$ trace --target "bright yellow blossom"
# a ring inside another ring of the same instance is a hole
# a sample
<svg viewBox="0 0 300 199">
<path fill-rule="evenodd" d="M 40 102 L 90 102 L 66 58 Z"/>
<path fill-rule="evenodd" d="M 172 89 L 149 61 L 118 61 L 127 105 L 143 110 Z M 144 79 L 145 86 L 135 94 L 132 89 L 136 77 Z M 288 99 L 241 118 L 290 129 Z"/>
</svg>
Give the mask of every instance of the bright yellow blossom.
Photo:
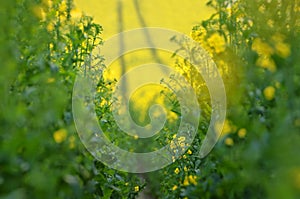
<svg viewBox="0 0 300 199">
<path fill-rule="evenodd" d="M 190 183 L 194 184 L 192 185 L 197 185 L 197 180 L 196 182 L 197 177 L 192 175 L 189 175 L 188 178 Z"/>
<path fill-rule="evenodd" d="M 246 134 L 247 134 L 247 130 L 245 128 L 241 128 L 238 132 L 238 136 L 241 138 L 245 138 Z"/>
<path fill-rule="evenodd" d="M 270 86 L 269 86 L 265 88 L 263 92 L 264 95 L 266 99 L 270 101 L 270 100 L 274 99 L 275 94 L 275 90 L 276 91 L 274 87 Z"/>
<path fill-rule="evenodd" d="M 224 37 L 222 37 L 219 33 L 215 33 L 211 35 L 207 40 L 208 45 L 218 54 L 224 52 L 226 48 L 226 43 Z"/>
<path fill-rule="evenodd" d="M 184 187 L 185 186 L 188 186 L 189 185 L 189 181 L 187 176 L 186 176 L 183 182 Z"/>
<path fill-rule="evenodd" d="M 48 31 L 51 32 L 55 29 L 53 28 L 55 28 L 53 23 L 49 23 L 46 28 L 47 28 Z"/>
<path fill-rule="evenodd" d="M 67 5 L 66 1 L 62 1 L 59 7 L 59 11 L 62 12 L 68 11 L 67 10 Z"/>
<path fill-rule="evenodd" d="M 220 123 L 216 123 L 214 129 L 215 127 L 215 131 L 217 132 L 221 132 L 221 136 L 223 136 L 223 137 L 228 134 L 231 133 L 232 133 L 236 130 L 236 126 L 232 124 L 233 123 L 229 120 L 227 118 L 224 122 L 223 129 L 222 126 Z"/>
<path fill-rule="evenodd" d="M 175 174 L 178 174 L 180 172 L 179 168 L 176 168 L 174 171 Z"/>
<path fill-rule="evenodd" d="M 67 131 L 64 129 L 60 129 L 56 131 L 55 131 L 53 135 L 53 137 L 56 143 L 60 143 L 64 141 L 67 137 Z"/>
<path fill-rule="evenodd" d="M 187 154 L 191 155 L 192 153 L 193 152 L 189 149 L 187 152 Z"/>
<path fill-rule="evenodd" d="M 175 184 L 172 189 L 174 191 L 178 188 L 177 184 L 176 186 Z"/>
<path fill-rule="evenodd" d="M 252 50 L 256 52 L 260 55 L 269 56 L 273 54 L 274 53 L 274 49 L 269 45 L 265 42 L 261 40 L 263 39 L 257 38 L 255 39 L 254 40 L 252 46 Z"/>
<path fill-rule="evenodd" d="M 225 140 L 225 144 L 228 146 L 233 146 L 234 144 L 234 142 L 232 138 L 226 138 Z"/>
<path fill-rule="evenodd" d="M 206 28 L 200 27 L 196 30 L 193 30 L 190 35 L 191 35 L 192 39 L 198 42 L 203 42 L 205 39 L 207 32 L 205 29 Z"/>
<path fill-rule="evenodd" d="M 286 58 L 290 56 L 291 52 L 290 47 L 290 45 L 282 42 L 279 42 L 275 44 L 276 54 L 277 52 L 278 56 L 283 57 L 281 58 Z"/>
<path fill-rule="evenodd" d="M 135 192 L 138 192 L 139 190 L 139 186 L 135 186 L 134 189 Z"/>
<path fill-rule="evenodd" d="M 263 56 L 263 55 L 259 57 L 256 62 L 256 65 L 261 67 L 264 68 L 268 69 L 269 71 L 274 72 L 276 71 L 276 65 L 273 59 L 269 56 Z"/>
<path fill-rule="evenodd" d="M 175 162 L 176 160 L 176 159 L 173 155 L 172 157 L 172 162 Z"/>
</svg>

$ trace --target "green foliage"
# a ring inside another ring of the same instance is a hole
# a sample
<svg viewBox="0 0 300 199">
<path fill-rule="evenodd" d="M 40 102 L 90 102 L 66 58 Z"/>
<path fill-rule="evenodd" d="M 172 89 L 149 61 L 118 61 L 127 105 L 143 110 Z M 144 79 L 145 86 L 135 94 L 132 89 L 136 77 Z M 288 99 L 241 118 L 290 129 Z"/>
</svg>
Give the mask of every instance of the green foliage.
<svg viewBox="0 0 300 199">
<path fill-rule="evenodd" d="M 212 153 L 202 160 L 194 155 L 200 147 L 201 137 L 195 141 L 191 148 L 193 155 L 187 155 L 169 167 L 152 175 L 155 176 L 162 175 L 160 188 L 153 186 L 160 198 L 296 198 L 300 197 L 299 177 L 300 159 L 297 153 L 299 149 L 299 87 L 299 38 L 299 1 L 265 1 L 261 0 L 253 1 L 243 0 L 239 1 L 221 0 L 219 1 L 209 1 L 208 5 L 214 8 L 216 12 L 209 19 L 194 27 L 191 36 L 203 46 L 211 55 L 217 64 L 225 83 L 228 100 L 228 112 L 222 137 Z M 196 77 L 197 75 L 190 64 L 180 61 L 175 63 L 184 71 L 190 71 L 191 75 L 184 73 L 188 77 Z M 197 177 L 197 183 L 185 183 L 185 179 L 191 175 Z M 194 53 L 183 42 L 182 49 L 189 54 Z M 199 129 L 200 133 L 204 130 Z"/>
<path fill-rule="evenodd" d="M 1 3 L 1 45 L 0 50 L 2 65 L 0 70 L 1 94 L 2 98 L 0 116 L 1 127 L 0 142 L 0 198 L 101 198 L 133 198 L 137 193 L 133 187 L 142 185 L 137 177 L 125 173 L 114 171 L 95 161 L 79 142 L 73 122 L 71 110 L 71 96 L 74 79 L 78 71 L 92 70 L 86 62 L 91 54 L 92 49 L 102 44 L 101 35 L 102 27 L 94 23 L 91 17 L 85 16 L 73 17 L 73 5 L 71 1 L 47 1 L 39 2 L 29 0 L 25 1 L 8 1 Z M 98 57 L 98 67 L 103 67 L 102 58 Z M 105 91 L 104 96 L 109 94 Z"/>
</svg>

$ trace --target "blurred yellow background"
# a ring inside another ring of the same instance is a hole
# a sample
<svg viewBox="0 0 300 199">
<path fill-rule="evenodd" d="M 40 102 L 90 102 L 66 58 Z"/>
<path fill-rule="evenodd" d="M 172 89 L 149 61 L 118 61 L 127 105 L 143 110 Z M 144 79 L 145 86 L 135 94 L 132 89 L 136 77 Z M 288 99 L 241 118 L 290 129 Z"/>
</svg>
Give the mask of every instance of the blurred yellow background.
<svg viewBox="0 0 300 199">
<path fill-rule="evenodd" d="M 212 9 L 206 6 L 206 0 L 132 0 L 75 0 L 75 5 L 86 14 L 94 17 L 95 21 L 101 24 L 104 29 L 103 37 L 105 39 L 119 32 L 122 27 L 123 31 L 146 26 L 151 27 L 162 27 L 176 30 L 183 33 L 189 34 L 191 28 L 202 20 L 210 16 Z"/>
<path fill-rule="evenodd" d="M 75 0 L 75 6 L 85 13 L 87 15 L 94 17 L 95 22 L 101 24 L 104 30 L 103 35 L 104 41 L 117 33 L 128 30 L 144 27 L 159 27 L 171 29 L 189 35 L 192 29 L 192 27 L 198 24 L 203 20 L 208 18 L 212 13 L 212 9 L 206 6 L 206 0 L 122 0 Z M 172 54 L 160 50 L 156 50 L 155 57 L 152 51 L 145 49 L 126 54 L 117 61 L 111 64 L 106 70 L 105 77 L 111 79 L 115 78 L 118 80 L 124 72 L 126 72 L 136 66 L 148 63 L 153 63 L 159 60 L 163 63 L 173 67 L 175 62 L 171 57 Z M 145 92 L 145 88 L 138 89 L 134 96 L 131 98 L 139 108 L 139 111 L 145 113 L 150 106 L 161 101 L 158 94 L 160 90 L 156 87 L 152 86 L 151 88 L 147 87 L 147 92 Z M 135 80 L 131 79 L 126 83 L 126 87 L 129 88 Z M 140 115 L 140 122 L 143 122 L 149 115 L 145 114 L 144 117 Z M 149 99 L 147 104 L 144 99 Z M 161 75 L 152 73 L 151 75 Z"/>
</svg>

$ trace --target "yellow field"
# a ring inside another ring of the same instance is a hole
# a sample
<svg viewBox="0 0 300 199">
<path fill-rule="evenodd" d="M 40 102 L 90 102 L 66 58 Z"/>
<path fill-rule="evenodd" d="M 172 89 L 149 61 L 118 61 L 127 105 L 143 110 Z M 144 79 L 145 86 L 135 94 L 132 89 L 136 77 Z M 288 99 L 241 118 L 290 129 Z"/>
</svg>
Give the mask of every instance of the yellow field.
<svg viewBox="0 0 300 199">
<path fill-rule="evenodd" d="M 207 18 L 211 14 L 212 10 L 205 5 L 206 0 L 135 0 L 74 0 L 77 7 L 87 14 L 93 16 L 96 22 L 100 23 L 104 29 L 104 38 L 107 38 L 119 32 L 121 23 L 120 16 L 123 18 L 123 29 L 126 30 L 145 26 L 154 27 L 162 27 L 176 30 L 188 34 L 193 26 L 198 23 L 203 19 Z"/>
</svg>

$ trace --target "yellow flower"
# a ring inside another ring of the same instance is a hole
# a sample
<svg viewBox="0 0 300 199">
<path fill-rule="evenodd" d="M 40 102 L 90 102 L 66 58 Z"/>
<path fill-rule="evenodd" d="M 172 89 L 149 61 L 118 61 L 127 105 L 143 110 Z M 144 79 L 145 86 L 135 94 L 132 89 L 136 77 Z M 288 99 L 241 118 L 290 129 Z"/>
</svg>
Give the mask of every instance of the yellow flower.
<svg viewBox="0 0 300 199">
<path fill-rule="evenodd" d="M 231 132 L 232 132 L 232 128 L 229 120 L 226 119 L 224 123 L 223 130 L 222 129 L 222 134 L 223 136 Z"/>
<path fill-rule="evenodd" d="M 187 139 L 183 136 L 181 137 L 179 137 L 178 140 L 179 142 L 183 142 Z"/>
<path fill-rule="evenodd" d="M 274 27 L 274 20 L 269 19 L 267 22 L 268 26 L 272 28 Z"/>
<path fill-rule="evenodd" d="M 196 177 L 197 178 L 196 176 L 189 175 L 188 178 L 190 183 L 195 184 L 193 185 L 197 185 Z"/>
<path fill-rule="evenodd" d="M 280 88 L 281 86 L 280 82 L 276 81 L 275 82 L 275 86 L 276 88 Z"/>
<path fill-rule="evenodd" d="M 226 48 L 226 43 L 224 37 L 222 36 L 218 33 L 215 33 L 211 35 L 207 40 L 209 46 L 213 49 L 214 49 L 217 54 L 224 52 Z"/>
<path fill-rule="evenodd" d="M 139 138 L 138 135 L 134 135 L 134 139 L 137 140 Z"/>
<path fill-rule="evenodd" d="M 226 138 L 225 140 L 225 144 L 228 146 L 233 146 L 234 144 L 234 142 L 232 138 Z"/>
<path fill-rule="evenodd" d="M 130 184 L 127 182 L 126 181 L 125 186 L 128 186 Z"/>
<path fill-rule="evenodd" d="M 247 130 L 245 128 L 241 128 L 238 132 L 238 136 L 241 138 L 245 138 L 246 134 L 247 134 Z"/>
<path fill-rule="evenodd" d="M 48 28 L 46 29 L 50 32 L 54 30 L 54 26 L 53 23 L 49 23 L 46 28 Z"/>
<path fill-rule="evenodd" d="M 135 186 L 134 189 L 135 192 L 138 192 L 139 190 L 139 186 Z"/>
<path fill-rule="evenodd" d="M 60 129 L 56 131 L 55 131 L 53 135 L 53 137 L 56 143 L 60 143 L 64 141 L 66 139 L 67 135 L 67 131 L 64 129 Z"/>
<path fill-rule="evenodd" d="M 221 136 L 223 136 L 223 137 L 228 134 L 234 132 L 236 130 L 236 126 L 234 126 L 230 120 L 227 119 L 224 121 L 223 130 L 222 127 L 220 123 L 216 123 L 214 129 L 215 127 L 215 131 L 218 132 L 222 131 L 221 132 Z"/>
<path fill-rule="evenodd" d="M 269 86 L 265 88 L 263 92 L 264 95 L 266 99 L 270 101 L 270 100 L 274 99 L 275 93 L 275 88 L 271 86 Z"/>
<path fill-rule="evenodd" d="M 276 54 L 281 57 L 284 58 L 286 58 L 290 56 L 291 52 L 290 45 L 284 42 L 285 38 L 285 36 L 281 34 L 278 33 L 272 36 L 272 40 L 275 42 L 275 46 Z"/>
<path fill-rule="evenodd" d="M 178 188 L 177 184 L 176 186 L 175 184 L 172 189 L 174 191 Z"/>
<path fill-rule="evenodd" d="M 175 142 L 172 140 L 170 143 L 170 147 L 171 149 L 175 149 L 176 147 Z"/>
<path fill-rule="evenodd" d="M 176 168 L 174 171 L 175 174 L 178 174 L 180 172 L 179 168 Z"/>
<path fill-rule="evenodd" d="M 176 159 L 173 155 L 172 157 L 172 162 L 175 162 L 176 160 Z"/>
<path fill-rule="evenodd" d="M 189 185 L 189 181 L 187 176 L 186 176 L 183 183 L 184 186 L 188 186 Z"/>
<path fill-rule="evenodd" d="M 46 13 L 44 11 L 42 7 L 38 6 L 34 6 L 32 9 L 33 13 L 39 20 L 44 21 L 45 21 L 46 17 Z"/>
<path fill-rule="evenodd" d="M 274 53 L 274 49 L 261 39 L 259 38 L 255 38 L 257 39 L 254 39 L 252 46 L 252 50 L 256 52 L 260 55 L 270 56 L 271 55 Z"/>
<path fill-rule="evenodd" d="M 190 149 L 186 152 L 190 155 L 192 154 L 192 151 Z"/>
<path fill-rule="evenodd" d="M 275 44 L 276 53 L 280 56 L 280 57 L 285 58 L 289 57 L 291 53 L 290 46 L 291 45 L 281 42 L 279 42 Z"/>
<path fill-rule="evenodd" d="M 188 170 L 188 169 L 185 165 L 184 170 L 186 173 Z"/>
<path fill-rule="evenodd" d="M 51 44 L 50 42 L 49 47 L 51 51 L 54 47 L 54 44 L 52 43 Z"/>
<path fill-rule="evenodd" d="M 276 71 L 276 65 L 272 58 L 268 56 L 261 56 L 257 59 L 256 64 L 256 65 L 261 67 L 264 68 L 268 69 L 269 71 L 274 72 Z"/>
<path fill-rule="evenodd" d="M 67 10 L 67 6 L 66 1 L 62 1 L 59 7 L 59 11 L 61 12 L 65 12 Z"/>
</svg>

